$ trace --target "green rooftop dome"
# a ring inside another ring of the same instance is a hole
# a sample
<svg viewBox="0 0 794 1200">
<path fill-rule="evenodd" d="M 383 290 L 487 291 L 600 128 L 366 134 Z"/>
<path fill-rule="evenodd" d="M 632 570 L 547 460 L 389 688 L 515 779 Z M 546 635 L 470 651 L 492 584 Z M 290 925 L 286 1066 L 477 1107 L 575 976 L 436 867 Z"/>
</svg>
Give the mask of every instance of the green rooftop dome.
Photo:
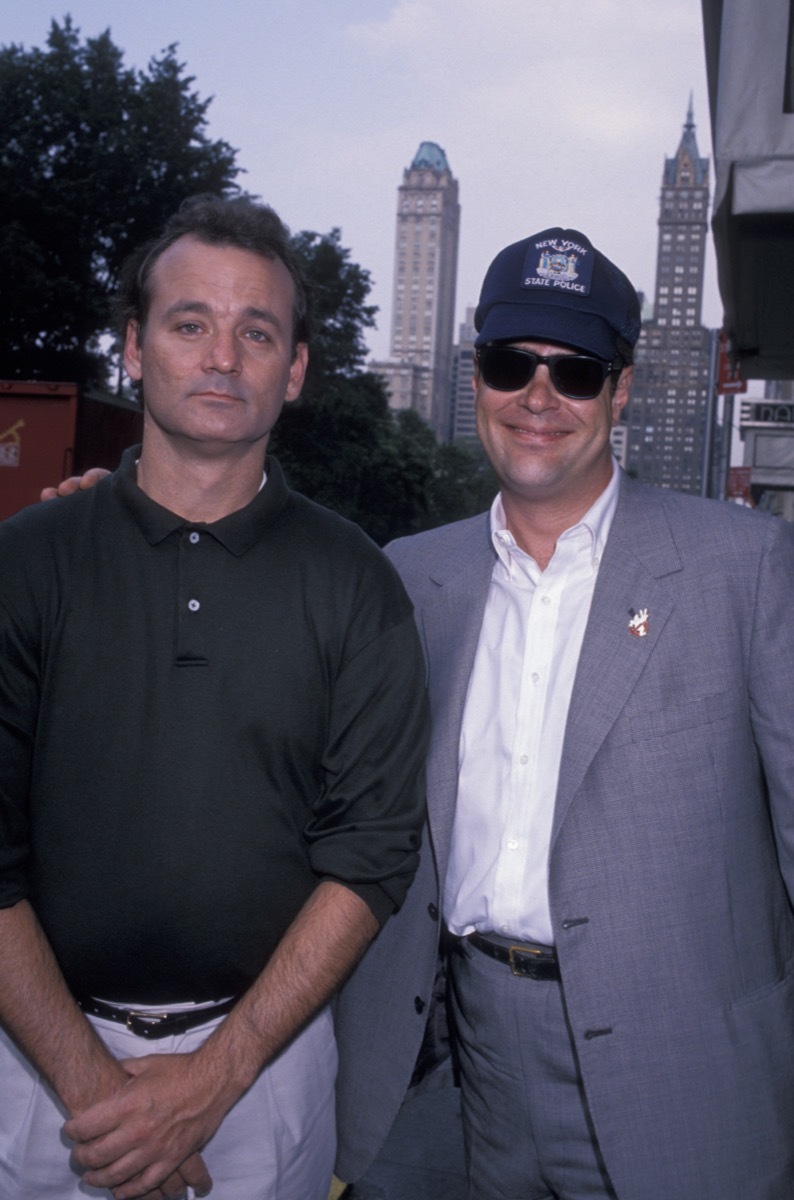
<svg viewBox="0 0 794 1200">
<path fill-rule="evenodd" d="M 411 165 L 412 169 L 419 169 L 424 168 L 436 171 L 446 171 L 450 170 L 444 150 L 438 144 L 428 141 L 424 141 L 420 145 Z"/>
</svg>

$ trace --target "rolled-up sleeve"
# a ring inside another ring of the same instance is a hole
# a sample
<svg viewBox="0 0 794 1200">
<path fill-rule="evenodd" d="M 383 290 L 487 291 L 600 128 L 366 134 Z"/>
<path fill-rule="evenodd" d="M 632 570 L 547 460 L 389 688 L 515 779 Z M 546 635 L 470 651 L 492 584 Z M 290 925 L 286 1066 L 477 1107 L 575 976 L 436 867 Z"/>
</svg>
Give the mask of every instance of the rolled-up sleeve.
<svg viewBox="0 0 794 1200">
<path fill-rule="evenodd" d="M 424 662 L 410 609 L 405 617 L 366 642 L 344 664 L 336 680 L 331 702 L 330 733 L 324 764 L 325 785 L 316 803 L 306 833 L 311 864 L 317 876 L 342 882 L 365 901 L 381 924 L 400 907 L 417 867 L 424 814 L 424 771 L 428 726 Z"/>
</svg>

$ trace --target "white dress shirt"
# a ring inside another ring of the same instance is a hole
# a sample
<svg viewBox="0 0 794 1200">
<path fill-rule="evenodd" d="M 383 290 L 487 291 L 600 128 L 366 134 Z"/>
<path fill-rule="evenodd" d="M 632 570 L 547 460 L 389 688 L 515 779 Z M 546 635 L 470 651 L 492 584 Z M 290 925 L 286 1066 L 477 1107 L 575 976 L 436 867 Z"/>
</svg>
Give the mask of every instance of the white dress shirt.
<svg viewBox="0 0 794 1200">
<path fill-rule="evenodd" d="M 615 468 L 609 485 L 580 521 L 561 535 L 545 572 L 518 547 L 506 524 L 500 495 L 491 508 L 491 536 L 497 554 L 465 706 L 459 750 L 459 784 L 443 906 L 450 931 L 461 936 L 476 930 L 549 945 L 554 941 L 548 897 L 548 857 L 562 748 L 573 685 L 596 579 L 617 502 L 620 475 Z"/>
</svg>

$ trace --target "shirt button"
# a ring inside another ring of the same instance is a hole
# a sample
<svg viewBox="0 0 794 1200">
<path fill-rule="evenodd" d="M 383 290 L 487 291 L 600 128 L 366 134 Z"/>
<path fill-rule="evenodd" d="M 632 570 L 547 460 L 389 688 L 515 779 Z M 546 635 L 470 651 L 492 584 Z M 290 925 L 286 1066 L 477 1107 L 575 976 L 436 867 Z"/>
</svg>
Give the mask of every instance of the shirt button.
<svg viewBox="0 0 794 1200">
<path fill-rule="evenodd" d="M 200 602 L 196 599 L 190 599 L 188 602 L 188 607 L 191 612 L 195 612 L 199 611 L 200 607 Z"/>
<path fill-rule="evenodd" d="M 534 684 L 538 684 L 540 680 L 540 674 L 537 672 L 533 672 L 531 675 L 531 680 Z"/>
<path fill-rule="evenodd" d="M 519 758 L 520 765 L 526 765 L 528 761 L 528 757 L 526 754 L 522 754 Z"/>
<path fill-rule="evenodd" d="M 518 840 L 512 837 L 508 842 L 508 849 L 514 850 L 518 848 Z"/>
<path fill-rule="evenodd" d="M 551 598 L 547 595 L 544 594 L 541 598 L 541 604 L 548 606 L 551 602 Z"/>
<path fill-rule="evenodd" d="M 596 568 L 600 563 L 600 559 L 599 556 L 595 556 L 593 560 L 593 564 Z"/>
<path fill-rule="evenodd" d="M 193 544 L 197 544 L 200 540 L 200 534 L 196 531 L 192 531 L 189 535 L 189 541 Z"/>
</svg>

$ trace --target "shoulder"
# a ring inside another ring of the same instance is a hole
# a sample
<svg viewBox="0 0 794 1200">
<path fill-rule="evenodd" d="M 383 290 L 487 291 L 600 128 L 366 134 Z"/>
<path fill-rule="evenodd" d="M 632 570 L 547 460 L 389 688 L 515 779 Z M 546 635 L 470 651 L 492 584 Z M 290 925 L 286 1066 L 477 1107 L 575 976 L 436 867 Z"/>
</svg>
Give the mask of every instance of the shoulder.
<svg viewBox="0 0 794 1200">
<path fill-rule="evenodd" d="M 98 511 L 104 504 L 109 494 L 109 486 L 103 481 L 94 488 L 71 495 L 30 505 L 0 523 L 0 555 L 6 560 L 3 564 L 4 572 L 9 560 L 13 562 L 19 557 L 29 560 L 37 554 L 49 551 L 56 553 L 90 535 L 90 529 Z"/>
<path fill-rule="evenodd" d="M 372 622 L 383 628 L 404 623 L 411 624 L 412 606 L 399 574 L 382 550 L 356 524 L 296 492 L 290 491 L 281 516 L 278 558 L 285 568 L 285 578 L 290 578 L 316 614 L 324 614 L 324 619 L 341 621 L 352 620 L 357 624 Z"/>
<path fill-rule="evenodd" d="M 438 586 L 460 581 L 465 572 L 466 584 L 479 575 L 478 567 L 489 573 L 492 568 L 493 549 L 491 544 L 488 512 L 476 517 L 446 525 L 412 536 L 395 540 L 386 546 L 385 552 L 397 570 L 416 608 L 420 608 L 438 592 Z"/>
<path fill-rule="evenodd" d="M 435 567 L 445 569 L 448 564 L 455 564 L 463 556 L 470 554 L 473 548 L 487 552 L 489 545 L 489 513 L 482 513 L 475 517 L 438 527 L 428 531 L 392 541 L 385 548 L 385 552 L 401 573 L 426 570 Z"/>
<path fill-rule="evenodd" d="M 702 498 L 685 493 L 646 485 L 624 477 L 622 481 L 617 513 L 623 522 L 634 522 L 640 530 L 645 521 L 662 520 L 674 535 L 678 544 L 697 543 L 711 545 L 724 550 L 727 545 L 717 539 L 728 539 L 735 544 L 751 544 L 757 546 L 768 539 L 794 542 L 794 527 L 774 516 L 731 502 Z"/>
<path fill-rule="evenodd" d="M 55 614 L 84 567 L 110 539 L 106 527 L 96 516 L 105 506 L 96 493 L 102 485 L 94 489 L 29 506 L 0 524 L 0 606 L 9 620 L 35 630 L 43 614 Z"/>
<path fill-rule="evenodd" d="M 395 574 L 382 549 L 354 522 L 296 492 L 290 490 L 284 512 L 284 518 L 296 543 L 312 553 L 317 562 L 323 563 L 336 570 L 374 571 L 389 578 Z"/>
</svg>

